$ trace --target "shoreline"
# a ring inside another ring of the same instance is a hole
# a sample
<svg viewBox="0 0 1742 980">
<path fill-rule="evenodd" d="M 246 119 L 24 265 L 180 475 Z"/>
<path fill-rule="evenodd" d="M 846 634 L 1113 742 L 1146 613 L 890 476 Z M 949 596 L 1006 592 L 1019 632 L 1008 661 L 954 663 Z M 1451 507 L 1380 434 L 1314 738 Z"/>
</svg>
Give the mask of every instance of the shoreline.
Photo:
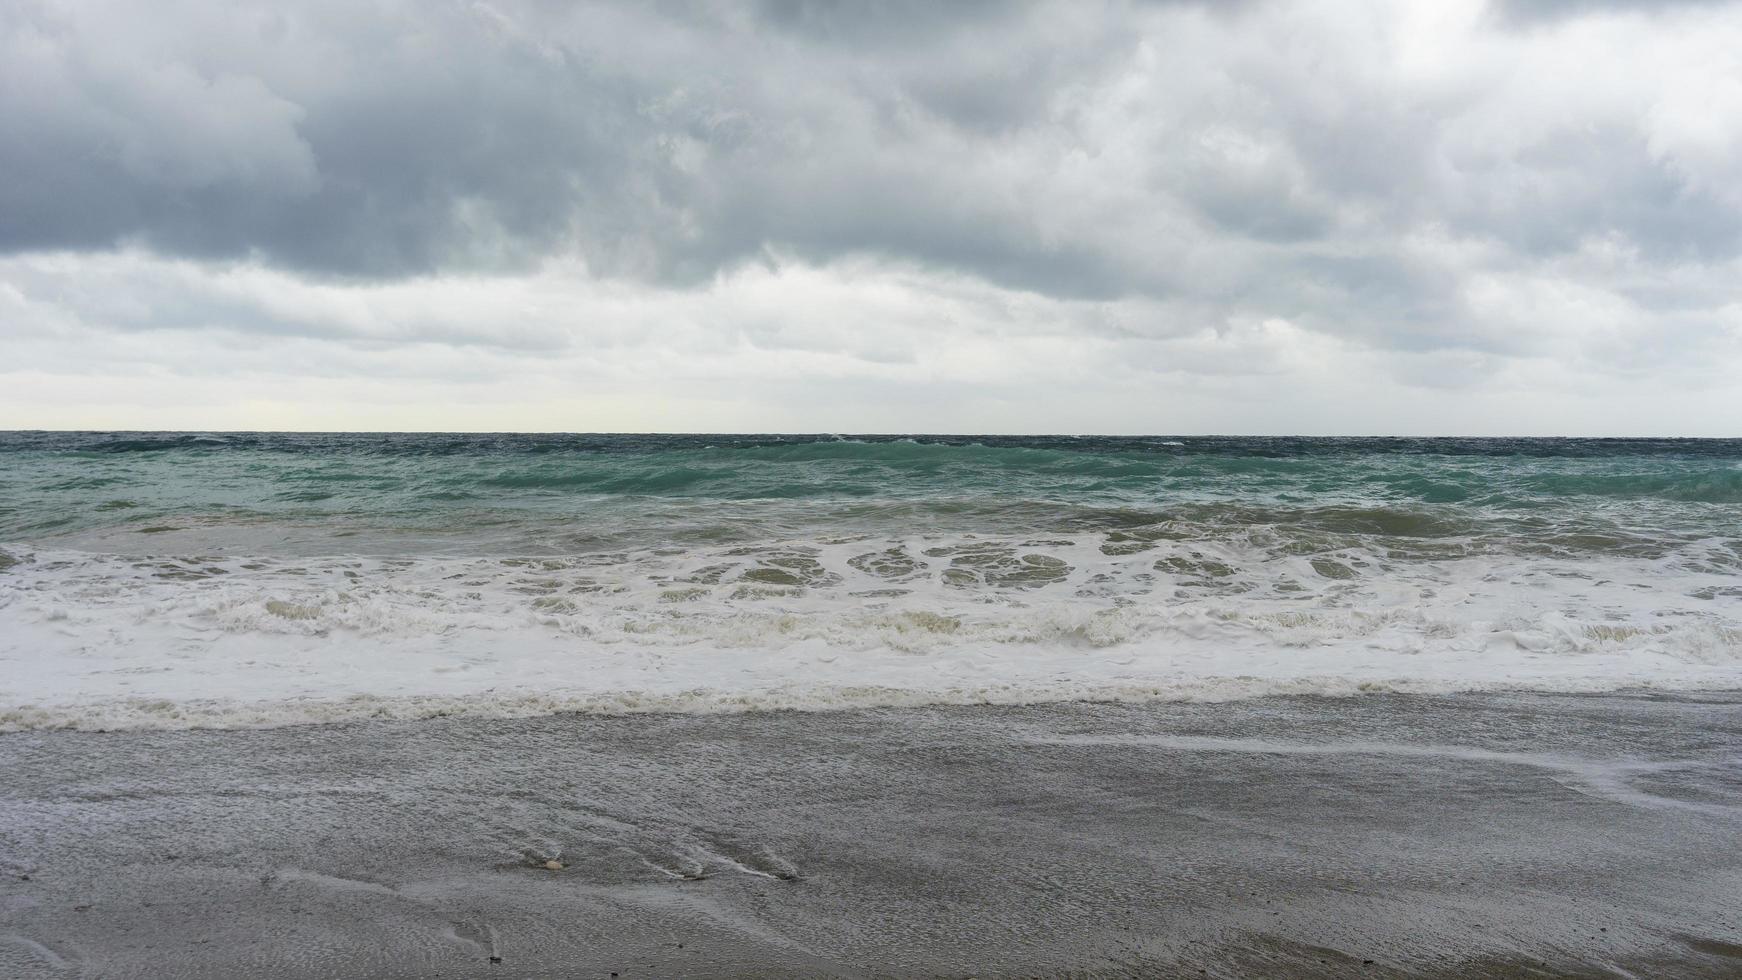
<svg viewBox="0 0 1742 980">
<path fill-rule="evenodd" d="M 1742 968 L 1742 859 L 1732 844 L 1742 830 L 1742 692 L 1618 694 L 1365 694 L 1355 698 L 1273 697 L 1227 702 L 1068 703 L 771 712 L 369 721 L 259 729 L 97 732 L 33 731 L 1 735 L 0 973 L 34 976 L 640 976 L 1626 976 L 1732 976 Z"/>
<path fill-rule="evenodd" d="M 1056 682 L 1050 685 L 1017 684 L 920 690 L 872 685 L 815 685 L 744 691 L 703 688 L 653 690 L 508 689 L 456 694 L 313 696 L 272 700 L 186 699 L 146 696 L 85 702 L 0 704 L 0 737 L 35 732 L 83 732 L 87 733 L 255 731 L 314 726 L 454 720 L 509 721 L 573 715 L 588 717 L 779 715 L 954 708 L 1043 708 L 1060 705 L 1213 705 L 1277 699 L 1341 701 L 1372 697 L 1546 696 L 1586 697 L 1742 696 L 1742 686 L 1729 671 L 1715 671 L 1703 682 L 1673 681 L 1620 683 L 1611 678 L 1554 678 L 1534 684 L 1510 680 L 1450 682 L 1408 678 L 1373 680 L 1311 676 L 1284 678 L 1229 676 L 1135 680 L 1127 682 Z"/>
</svg>

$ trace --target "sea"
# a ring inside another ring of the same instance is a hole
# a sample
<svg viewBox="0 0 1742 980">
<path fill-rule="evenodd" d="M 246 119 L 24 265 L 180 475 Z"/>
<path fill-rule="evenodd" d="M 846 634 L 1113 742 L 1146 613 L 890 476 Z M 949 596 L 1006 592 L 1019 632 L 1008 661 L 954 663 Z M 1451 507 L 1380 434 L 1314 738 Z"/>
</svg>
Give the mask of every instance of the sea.
<svg viewBox="0 0 1742 980">
<path fill-rule="evenodd" d="M 0 730 L 250 727 L 375 718 L 520 717 L 555 713 L 704 712 L 1061 701 L 1223 701 L 1279 694 L 1359 697 L 1374 692 L 1705 690 L 1742 688 L 1742 440 L 1298 438 L 909 435 L 682 435 L 0 432 Z"/>
</svg>

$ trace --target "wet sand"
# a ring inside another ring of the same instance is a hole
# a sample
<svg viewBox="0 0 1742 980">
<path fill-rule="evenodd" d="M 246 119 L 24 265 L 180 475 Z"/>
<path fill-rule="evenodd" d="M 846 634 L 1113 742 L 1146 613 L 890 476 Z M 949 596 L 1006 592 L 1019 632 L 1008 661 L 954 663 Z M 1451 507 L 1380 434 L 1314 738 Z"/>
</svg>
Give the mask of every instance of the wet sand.
<svg viewBox="0 0 1742 980">
<path fill-rule="evenodd" d="M 250 731 L 14 734 L 0 737 L 0 977 L 592 977 L 815 976 L 1742 977 L 1742 695 L 1656 695 L 1279 698 L 1237 703 L 946 708 L 825 713 L 381 722 Z"/>
</svg>

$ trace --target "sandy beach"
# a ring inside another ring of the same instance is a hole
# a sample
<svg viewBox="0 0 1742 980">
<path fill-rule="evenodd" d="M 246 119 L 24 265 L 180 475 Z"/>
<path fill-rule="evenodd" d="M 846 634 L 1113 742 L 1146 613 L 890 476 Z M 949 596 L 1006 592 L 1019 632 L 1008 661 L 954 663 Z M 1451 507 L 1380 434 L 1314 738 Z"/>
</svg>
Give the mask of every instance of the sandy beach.
<svg viewBox="0 0 1742 980">
<path fill-rule="evenodd" d="M 1005 0 L 0 1 L 0 980 L 658 980 L 696 978 L 1323 980 L 1742 980 L 1742 0 Z"/>
<path fill-rule="evenodd" d="M 362 723 L 224 732 L 34 732 L 0 736 L 0 974 L 23 977 L 1321 976 L 1733 977 L 1742 972 L 1742 695 L 1506 695 L 1262 699 L 1238 703 L 1005 707 Z"/>
</svg>

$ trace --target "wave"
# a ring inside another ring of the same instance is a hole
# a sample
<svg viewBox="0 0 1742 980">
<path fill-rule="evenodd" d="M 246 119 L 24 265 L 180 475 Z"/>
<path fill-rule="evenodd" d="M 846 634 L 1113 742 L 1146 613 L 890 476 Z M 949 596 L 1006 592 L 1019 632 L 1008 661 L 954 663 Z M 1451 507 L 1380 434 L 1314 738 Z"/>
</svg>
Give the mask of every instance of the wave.
<svg viewBox="0 0 1742 980">
<path fill-rule="evenodd" d="M 907 527 L 936 532 L 1066 534 L 1084 530 L 1125 533 L 1132 541 L 1269 535 L 1311 551 L 1373 544 L 1362 537 L 1389 537 L 1397 550 L 1425 555 L 1441 544 L 1481 553 L 1514 544 L 1518 554 L 1602 546 L 1647 550 L 1701 535 L 1742 539 L 1742 474 L 1732 457 L 1477 457 L 1358 451 L 1337 440 L 1315 456 L 1298 440 L 1222 440 L 1220 449 L 1199 451 L 1210 439 L 1172 440 L 937 438 L 879 439 L 632 437 L 179 435 L 132 439 L 0 436 L 0 444 L 63 448 L 11 456 L 0 470 L 0 540 L 137 553 L 529 553 L 878 532 Z"/>
<path fill-rule="evenodd" d="M 22 550 L 0 574 L 0 655 L 16 667 L 0 685 L 0 725 L 212 723 L 414 715 L 424 711 L 632 710 L 717 710 L 1103 697 L 1204 697 L 1515 688 L 1593 690 L 1643 686 L 1742 687 L 1742 598 L 1733 555 L 1721 541 L 1699 541 L 1667 554 L 1396 556 L 1382 549 L 1295 552 L 1257 539 L 1137 541 L 1087 534 L 1051 538 L 909 535 L 523 558 L 130 557 Z"/>
<path fill-rule="evenodd" d="M 1467 510 L 1561 507 L 1635 500 L 1690 504 L 1742 503 L 1742 440 L 1627 444 L 1606 457 L 1584 453 L 1574 441 L 1520 450 L 1518 440 L 1469 441 L 1160 439 L 967 437 L 839 438 L 801 437 L 589 437 L 231 434 L 223 435 L 0 433 L 0 452 L 11 453 L 0 487 L 21 510 L 61 511 L 88 505 L 89 489 L 128 485 L 167 511 L 220 502 L 257 506 L 277 499 L 288 505 L 327 502 L 327 511 L 408 509 L 472 495 L 514 508 L 584 495 L 732 500 L 776 499 L 1013 497 L 1074 503 L 1158 505 L 1213 500 L 1247 504 L 1340 506 L 1461 505 Z"/>
<path fill-rule="evenodd" d="M 1405 676 L 1363 679 L 1334 676 L 1275 678 L 1234 676 L 1128 683 L 1078 683 L 1063 681 L 919 689 L 872 686 L 787 686 L 756 691 L 700 689 L 676 692 L 626 691 L 495 691 L 453 696 L 386 696 L 361 694 L 340 698 L 170 700 L 153 698 L 0 706 L 0 732 L 59 730 L 106 731 L 264 728 L 377 721 L 417 721 L 448 717 L 506 719 L 573 713 L 606 716 L 641 714 L 738 714 L 787 711 L 838 711 L 889 708 L 989 705 L 1015 706 L 1070 702 L 1139 703 L 1162 701 L 1213 703 L 1271 697 L 1355 697 L 1378 694 L 1442 695 L 1485 692 L 1527 692 L 1579 694 L 1742 691 L 1742 677 L 1733 672 L 1680 675 L 1650 680 L 1598 675 L 1492 679 Z"/>
<path fill-rule="evenodd" d="M 1732 467 L 1714 467 L 1689 473 L 1547 474 L 1531 477 L 1523 481 L 1528 490 L 1547 496 L 1589 496 L 1644 500 L 1658 500 L 1718 504 L 1742 503 L 1742 471 Z"/>
</svg>

